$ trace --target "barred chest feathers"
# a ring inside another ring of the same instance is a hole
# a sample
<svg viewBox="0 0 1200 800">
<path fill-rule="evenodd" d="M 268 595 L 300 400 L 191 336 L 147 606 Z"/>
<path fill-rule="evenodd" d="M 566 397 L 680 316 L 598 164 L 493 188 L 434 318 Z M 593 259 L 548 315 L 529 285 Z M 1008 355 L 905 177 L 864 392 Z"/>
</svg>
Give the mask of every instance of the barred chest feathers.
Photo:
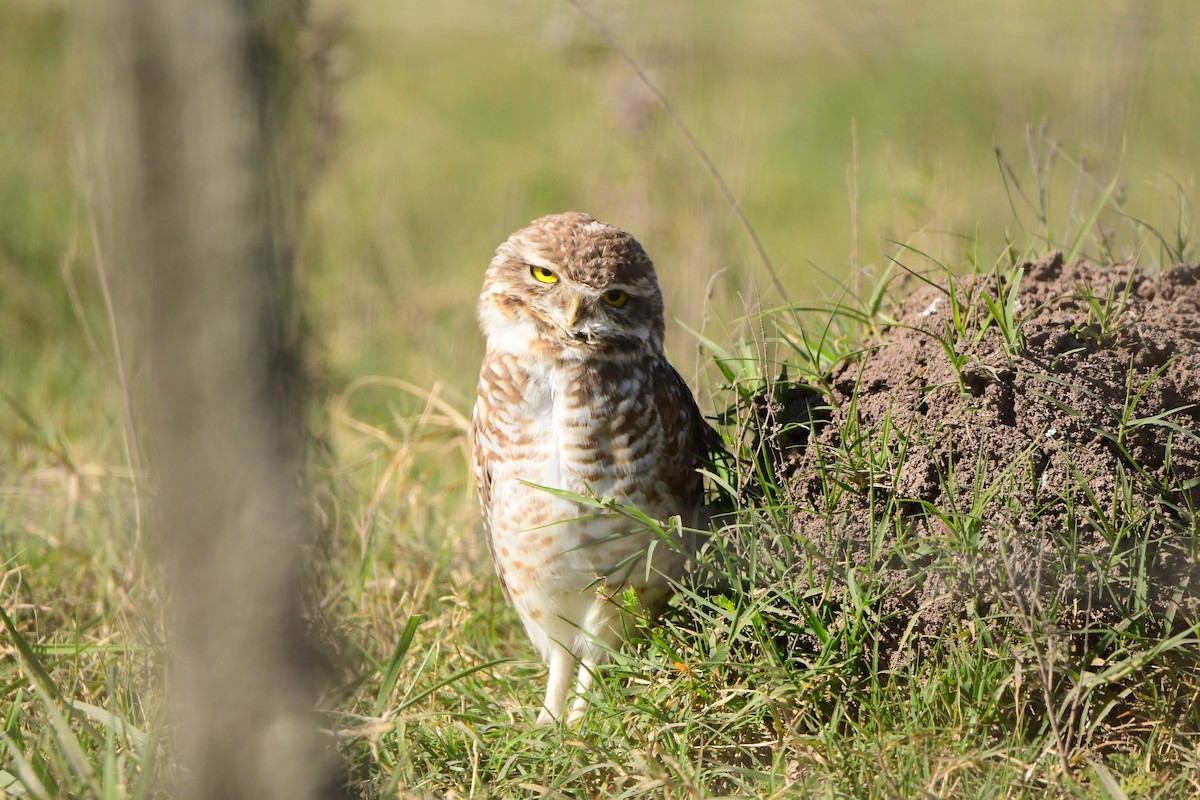
<svg viewBox="0 0 1200 800">
<path fill-rule="evenodd" d="M 650 534 L 634 521 L 618 513 L 593 508 L 547 490 L 562 490 L 586 497 L 609 497 L 660 520 L 682 512 L 680 500 L 662 475 L 664 443 L 674 449 L 680 445 L 661 441 L 662 424 L 649 385 L 656 364 L 643 357 L 594 362 L 568 360 L 549 364 L 540 359 L 501 353 L 488 357 L 481 380 L 489 384 L 488 395 L 506 395 L 509 402 L 489 412 L 503 419 L 508 432 L 505 456 L 493 462 L 491 498 L 492 533 L 500 575 L 511 591 L 524 583 L 523 576 L 536 576 L 539 583 L 562 583 L 578 588 L 582 576 L 587 580 L 615 574 L 648 546 Z M 678 565 L 663 552 L 656 557 L 654 568 L 673 572 Z"/>
</svg>

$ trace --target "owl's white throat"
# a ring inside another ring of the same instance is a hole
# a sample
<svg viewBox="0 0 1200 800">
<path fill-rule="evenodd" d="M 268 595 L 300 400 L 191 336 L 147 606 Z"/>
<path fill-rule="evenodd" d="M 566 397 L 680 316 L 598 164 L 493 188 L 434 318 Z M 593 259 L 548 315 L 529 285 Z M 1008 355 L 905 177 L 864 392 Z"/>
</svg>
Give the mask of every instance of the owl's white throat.
<svg viewBox="0 0 1200 800">
<path fill-rule="evenodd" d="M 481 313 L 481 327 L 485 335 L 489 352 L 521 355 L 530 351 L 530 343 L 538 336 L 535 325 L 529 320 L 508 317 L 494 311 Z"/>
<path fill-rule="evenodd" d="M 539 326 L 528 318 L 508 316 L 496 310 L 488 309 L 480 313 L 481 328 L 486 336 L 488 351 L 492 353 L 508 353 L 516 355 L 526 355 L 533 352 L 532 343 L 542 337 Z M 544 323 L 548 325 L 553 324 L 566 347 L 561 355 L 568 357 L 584 357 L 595 342 L 594 332 L 590 326 L 579 326 L 573 330 L 566 329 L 561 323 L 556 321 Z"/>
</svg>

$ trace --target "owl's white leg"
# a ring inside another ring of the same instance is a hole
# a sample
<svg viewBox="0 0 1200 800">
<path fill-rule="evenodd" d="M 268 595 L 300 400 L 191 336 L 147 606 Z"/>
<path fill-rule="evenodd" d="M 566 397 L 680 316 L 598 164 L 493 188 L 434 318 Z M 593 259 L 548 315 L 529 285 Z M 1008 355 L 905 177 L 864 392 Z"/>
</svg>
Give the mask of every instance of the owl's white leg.
<svg viewBox="0 0 1200 800">
<path fill-rule="evenodd" d="M 556 643 L 551 650 L 549 658 L 549 677 L 546 696 L 536 724 L 540 725 L 551 724 L 562 715 L 576 661 L 574 656 L 562 646 Z"/>
<path fill-rule="evenodd" d="M 594 682 L 596 667 L 608 660 L 611 650 L 618 647 L 623 638 L 621 626 L 622 613 L 613 601 L 599 592 L 596 601 L 586 617 L 577 646 L 580 661 L 576 683 L 576 696 L 567 721 L 573 723 L 578 722 L 584 714 L 588 705 L 588 694 Z"/>
<path fill-rule="evenodd" d="M 593 658 L 588 658 L 580 662 L 576 684 L 576 696 L 568 716 L 568 722 L 575 725 L 583 716 L 589 703 L 588 694 L 594 682 L 597 659 Z"/>
</svg>

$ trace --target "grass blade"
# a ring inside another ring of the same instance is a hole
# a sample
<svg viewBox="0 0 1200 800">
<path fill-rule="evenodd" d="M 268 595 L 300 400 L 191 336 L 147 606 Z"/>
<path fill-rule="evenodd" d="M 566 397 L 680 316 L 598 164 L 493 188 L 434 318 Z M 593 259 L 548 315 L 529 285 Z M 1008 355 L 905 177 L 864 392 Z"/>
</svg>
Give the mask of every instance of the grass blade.
<svg viewBox="0 0 1200 800">
<path fill-rule="evenodd" d="M 386 702 L 399 677 L 399 673 L 404 659 L 411 645 L 421 621 L 421 616 L 413 615 L 409 619 L 381 675 L 381 681 L 375 704 L 375 716 L 381 716 L 386 708 Z"/>
</svg>

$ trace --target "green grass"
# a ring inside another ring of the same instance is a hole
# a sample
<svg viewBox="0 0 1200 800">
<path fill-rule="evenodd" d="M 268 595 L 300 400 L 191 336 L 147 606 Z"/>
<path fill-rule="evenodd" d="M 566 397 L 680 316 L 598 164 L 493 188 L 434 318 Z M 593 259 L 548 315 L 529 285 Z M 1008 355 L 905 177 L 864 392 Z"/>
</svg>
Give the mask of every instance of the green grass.
<svg viewBox="0 0 1200 800">
<path fill-rule="evenodd" d="M 1137 608 L 1122 624 L 1098 630 L 1108 662 L 1082 671 L 1065 653 L 1070 639 L 1046 625 L 1055 611 L 1031 604 L 975 616 L 944 633 L 923 658 L 895 668 L 876 657 L 887 629 L 881 591 L 868 570 L 848 564 L 833 580 L 853 588 L 845 595 L 798 589 L 795 575 L 811 567 L 782 534 L 780 522 L 793 509 L 770 491 L 740 512 L 703 558 L 695 586 L 683 585 L 679 604 L 642 644 L 618 655 L 600 683 L 582 730 L 531 728 L 542 670 L 528 665 L 514 620 L 489 575 L 447 573 L 450 595 L 412 594 L 404 609 L 402 645 L 358 694 L 362 717 L 346 734 L 359 778 L 383 797 L 395 786 L 424 793 L 603 795 L 862 796 L 1045 796 L 1047 792 L 1094 797 L 1178 797 L 1193 793 L 1198 766 L 1188 743 L 1197 722 L 1193 712 L 1172 716 L 1195 705 L 1195 630 L 1153 640 L 1140 633 Z M 860 491 L 897 472 L 921 443 L 886 425 L 881 430 L 844 430 L 845 449 L 817 473 L 833 508 L 843 491 Z M 973 506 L 941 515 L 945 538 L 919 537 L 895 552 L 872 552 L 870 563 L 971 549 L 986 508 L 1003 500 L 1005 484 L 980 485 L 968 467 L 944 479 L 977 488 Z M 1098 510 L 1113 521 L 1113 540 L 1148 541 L 1159 522 L 1136 507 Z M 895 506 L 881 507 L 878 526 L 902 525 Z M 399 585 L 419 586 L 429 564 L 420 564 Z M 469 521 L 448 536 L 469 536 Z M 383 545 L 375 557 L 386 561 L 392 550 Z M 356 565 L 355 574 L 373 574 L 376 568 Z M 420 445 L 439 450 L 439 436 Z M 494 665 L 496 655 L 516 660 Z M 371 604 L 359 593 L 359 609 Z"/>
<path fill-rule="evenodd" d="M 1042 608 L 1016 608 L 947 630 L 922 659 L 897 667 L 871 657 L 889 625 L 871 572 L 848 565 L 836 577 L 850 592 L 795 589 L 809 563 L 783 535 L 793 513 L 832 515 L 840 497 L 894 476 L 935 434 L 896 428 L 845 430 L 845 447 L 812 477 L 824 486 L 825 507 L 793 509 L 769 460 L 753 453 L 748 398 L 785 372 L 817 383 L 864 348 L 917 277 L 975 276 L 946 345 L 995 327 L 1011 355 L 1022 350 L 1019 318 L 1010 304 L 1012 263 L 1055 246 L 1107 261 L 1131 255 L 1150 266 L 1196 257 L 1194 131 L 1200 129 L 1200 19 L 1183 0 L 1158 4 L 1152 14 L 1125 3 L 990 2 L 968 9 L 940 0 L 849 13 L 822 4 L 698 4 L 694 15 L 632 9 L 599 14 L 662 88 L 730 183 L 781 275 L 794 309 L 782 305 L 716 186 L 620 62 L 567 4 L 543 2 L 501 10 L 463 2 L 423 11 L 374 0 L 356 5 L 338 24 L 326 162 L 307 201 L 300 267 L 324 371 L 315 411 L 329 449 L 313 454 L 313 506 L 324 532 L 309 561 L 316 634 L 336 660 L 322 704 L 359 794 L 610 796 L 1147 797 L 1199 796 L 1196 635 L 1147 639 L 1135 623 L 1099 631 L 1114 655 L 1106 666 L 1072 671 Z M 90 188 L 107 129 L 86 68 L 97 47 L 91 22 L 70 4 L 19 0 L 0 11 L 0 449 L 0 796 L 126 798 L 157 796 L 171 769 L 162 756 L 160 579 L 143 543 L 142 478 L 131 473 L 120 385 L 96 259 L 113 248 Z M 576 207 L 631 229 L 656 259 L 667 294 L 672 355 L 708 409 L 735 408 L 724 427 L 761 491 L 705 553 L 699 575 L 659 627 L 605 668 L 582 730 L 530 727 L 543 675 L 492 573 L 466 471 L 463 433 L 482 345 L 472 317 L 482 272 L 496 243 L 535 215 Z M 871 558 L 913 560 L 973 545 L 979 508 L 942 510 L 943 534 Z M 1131 493 L 1103 511 L 1113 541 L 1148 541 L 1160 520 Z M 1171 423 L 1138 418 L 1134 385 L 1106 425 L 1117 445 L 1136 426 Z M 1108 337 L 1123 320 L 1120 296 L 1094 297 L 1094 337 Z M 975 487 L 978 506 L 1004 501 L 1004 484 Z M 894 507 L 881 504 L 878 526 L 898 525 Z M 972 486 L 969 458 L 949 479 Z"/>
</svg>

